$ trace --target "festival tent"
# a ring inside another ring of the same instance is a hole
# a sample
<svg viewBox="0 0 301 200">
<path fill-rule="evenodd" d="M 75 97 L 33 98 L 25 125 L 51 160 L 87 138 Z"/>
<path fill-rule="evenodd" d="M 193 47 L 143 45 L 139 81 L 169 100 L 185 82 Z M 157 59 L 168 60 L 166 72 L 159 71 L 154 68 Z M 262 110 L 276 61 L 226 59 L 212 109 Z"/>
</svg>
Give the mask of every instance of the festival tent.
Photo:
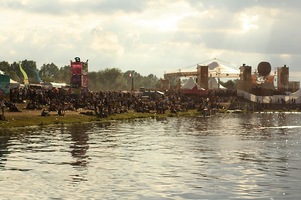
<svg viewBox="0 0 301 200">
<path fill-rule="evenodd" d="M 234 69 L 230 67 L 226 66 L 215 61 L 208 65 L 209 77 L 213 77 L 228 78 L 226 77 L 233 78 L 239 78 L 240 70 Z"/>
<path fill-rule="evenodd" d="M 15 88 L 21 85 L 20 84 L 20 83 L 16 81 L 15 81 L 12 79 L 10 79 L 10 86 L 11 88 Z"/>
<path fill-rule="evenodd" d="M 205 90 L 199 86 L 194 80 L 191 76 L 184 84 L 182 87 L 182 89 L 190 89 L 197 88 L 195 89 Z"/>
<path fill-rule="evenodd" d="M 226 88 L 220 84 L 218 84 L 218 82 L 216 78 L 209 78 L 208 83 L 208 88 L 211 89 L 221 89 L 223 90 L 228 89 Z"/>
<path fill-rule="evenodd" d="M 43 87 L 50 89 L 55 88 L 64 88 L 69 87 L 69 85 L 65 83 L 61 83 L 51 82 L 47 82 L 42 84 L 43 86 Z"/>
<path fill-rule="evenodd" d="M 191 76 L 185 83 L 182 87 L 182 90 L 184 94 L 204 94 L 206 92 L 204 88 L 200 87 L 194 80 Z"/>
<path fill-rule="evenodd" d="M 295 92 L 290 95 L 296 97 L 301 97 L 301 89 L 300 89 Z"/>
<path fill-rule="evenodd" d="M 288 97 L 288 101 L 290 101 L 292 99 L 296 100 L 295 101 L 295 103 L 300 104 L 301 102 L 301 89 L 297 90 L 297 91 L 292 93 L 288 96 L 286 96 L 286 100 Z"/>
<path fill-rule="evenodd" d="M 10 87 L 13 88 L 17 87 L 21 84 L 19 82 L 15 81 L 14 80 L 10 78 Z M 4 75 L 4 72 L 0 70 L 0 74 L 3 75 Z"/>
</svg>

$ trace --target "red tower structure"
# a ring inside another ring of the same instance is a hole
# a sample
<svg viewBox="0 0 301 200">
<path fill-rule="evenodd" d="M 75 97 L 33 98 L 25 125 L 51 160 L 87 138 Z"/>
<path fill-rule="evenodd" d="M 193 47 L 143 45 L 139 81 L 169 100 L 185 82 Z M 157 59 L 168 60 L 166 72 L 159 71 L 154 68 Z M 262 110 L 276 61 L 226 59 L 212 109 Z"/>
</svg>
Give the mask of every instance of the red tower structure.
<svg viewBox="0 0 301 200">
<path fill-rule="evenodd" d="M 70 68 L 71 78 L 70 82 L 71 92 L 75 93 L 76 94 L 86 94 L 88 90 L 88 60 L 85 62 L 81 62 L 80 58 L 79 57 L 75 57 L 75 61 L 70 61 Z"/>
</svg>

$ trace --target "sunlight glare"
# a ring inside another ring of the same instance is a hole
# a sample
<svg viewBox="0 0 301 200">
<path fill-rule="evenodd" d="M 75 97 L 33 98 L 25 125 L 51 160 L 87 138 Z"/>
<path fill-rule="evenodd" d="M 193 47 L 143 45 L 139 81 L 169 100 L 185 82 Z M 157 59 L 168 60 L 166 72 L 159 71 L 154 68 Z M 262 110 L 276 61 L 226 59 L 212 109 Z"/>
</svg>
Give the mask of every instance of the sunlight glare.
<svg viewBox="0 0 301 200">
<path fill-rule="evenodd" d="M 258 25 L 255 23 L 257 22 L 259 17 L 256 15 L 250 16 L 244 13 L 245 14 L 242 14 L 239 18 L 240 22 L 241 20 L 242 26 L 242 30 L 243 32 L 247 32 L 253 29 L 258 29 Z"/>
</svg>

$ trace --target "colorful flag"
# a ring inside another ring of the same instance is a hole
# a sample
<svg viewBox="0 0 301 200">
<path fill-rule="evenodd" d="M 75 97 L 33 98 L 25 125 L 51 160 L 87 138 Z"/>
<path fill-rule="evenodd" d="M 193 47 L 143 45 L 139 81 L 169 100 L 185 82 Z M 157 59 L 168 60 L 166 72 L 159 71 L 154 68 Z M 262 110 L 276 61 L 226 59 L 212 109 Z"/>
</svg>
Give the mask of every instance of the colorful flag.
<svg viewBox="0 0 301 200">
<path fill-rule="evenodd" d="M 36 75 L 36 79 L 38 83 L 41 83 L 42 81 L 40 78 L 39 74 L 38 73 L 37 69 L 34 69 L 34 71 Z"/>
<path fill-rule="evenodd" d="M 28 77 L 26 73 L 23 69 L 21 65 L 21 63 L 19 63 L 19 67 L 22 74 L 23 74 L 24 80 L 24 85 L 29 85 L 29 82 Z"/>
</svg>

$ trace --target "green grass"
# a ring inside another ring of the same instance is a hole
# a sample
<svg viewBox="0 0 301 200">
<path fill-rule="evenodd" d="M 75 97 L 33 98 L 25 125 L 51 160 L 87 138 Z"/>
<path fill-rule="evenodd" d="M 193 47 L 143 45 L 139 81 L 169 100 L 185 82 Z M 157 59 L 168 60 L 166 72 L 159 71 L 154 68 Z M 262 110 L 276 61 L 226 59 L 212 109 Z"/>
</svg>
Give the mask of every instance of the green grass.
<svg viewBox="0 0 301 200">
<path fill-rule="evenodd" d="M 54 115 L 45 117 L 39 116 L 41 115 L 35 116 L 29 115 L 25 115 L 19 114 L 21 115 L 10 117 L 6 117 L 6 120 L 4 120 L 0 121 L 0 127 L 3 128 L 23 127 L 30 126 L 40 126 L 52 124 L 58 124 L 77 123 L 88 122 L 93 120 L 93 118 L 85 115 L 75 115 L 55 116 Z"/>
<path fill-rule="evenodd" d="M 200 113 L 194 110 L 190 110 L 186 112 L 179 112 L 175 114 L 168 112 L 164 114 L 148 113 L 140 113 L 132 112 L 114 115 L 112 115 L 106 118 L 100 118 L 96 116 L 91 116 L 77 113 L 73 114 L 68 113 L 64 116 L 59 116 L 53 115 L 45 117 L 38 115 L 29 114 L 23 113 L 18 114 L 20 115 L 10 116 L 6 116 L 6 120 L 0 120 L 0 128 L 15 128 L 19 127 L 38 126 L 44 126 L 54 124 L 68 124 L 75 123 L 98 122 L 105 122 L 115 120 L 125 120 L 141 118 L 162 118 L 171 117 L 186 116 L 190 116 L 199 115 Z"/>
</svg>

